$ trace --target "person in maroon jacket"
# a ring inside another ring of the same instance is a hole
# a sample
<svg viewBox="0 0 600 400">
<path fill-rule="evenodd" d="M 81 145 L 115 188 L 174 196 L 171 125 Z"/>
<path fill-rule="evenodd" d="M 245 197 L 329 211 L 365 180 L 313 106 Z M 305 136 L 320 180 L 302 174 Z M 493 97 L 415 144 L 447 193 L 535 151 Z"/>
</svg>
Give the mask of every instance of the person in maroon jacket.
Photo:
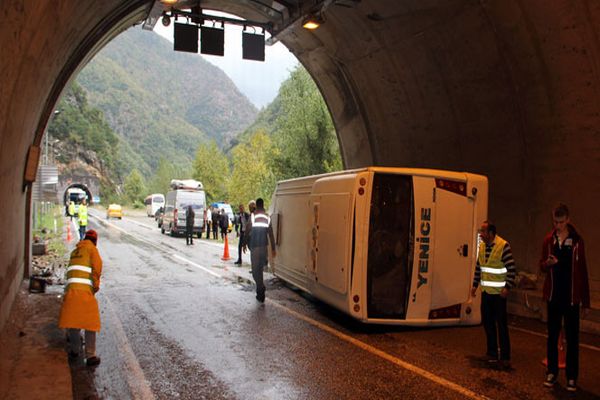
<svg viewBox="0 0 600 400">
<path fill-rule="evenodd" d="M 563 318 L 567 342 L 566 372 L 567 384 L 567 390 L 573 392 L 577 391 L 578 366 L 580 305 L 585 316 L 590 305 L 589 287 L 584 245 L 583 239 L 570 223 L 567 205 L 559 204 L 552 212 L 554 229 L 548 233 L 544 239 L 541 258 L 539 263 L 541 271 L 546 273 L 543 291 L 544 299 L 547 303 L 548 316 L 547 325 L 548 332 L 547 349 L 547 369 L 544 383 L 545 387 L 553 387 L 557 380 L 558 372 L 558 340 Z"/>
</svg>

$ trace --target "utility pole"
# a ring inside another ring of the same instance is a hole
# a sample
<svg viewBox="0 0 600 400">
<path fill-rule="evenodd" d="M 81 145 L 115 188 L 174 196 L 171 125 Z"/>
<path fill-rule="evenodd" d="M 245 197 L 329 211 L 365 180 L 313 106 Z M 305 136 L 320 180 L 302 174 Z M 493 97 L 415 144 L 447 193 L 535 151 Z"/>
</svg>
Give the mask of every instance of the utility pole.
<svg viewBox="0 0 600 400">
<path fill-rule="evenodd" d="M 49 141 L 49 135 L 50 135 L 48 130 L 46 130 L 45 135 L 45 142 L 44 161 L 44 165 L 48 165 L 49 163 L 48 153 Z M 51 117 L 50 121 L 52 121 L 55 116 L 59 114 L 62 110 L 54 110 L 53 114 Z"/>
</svg>

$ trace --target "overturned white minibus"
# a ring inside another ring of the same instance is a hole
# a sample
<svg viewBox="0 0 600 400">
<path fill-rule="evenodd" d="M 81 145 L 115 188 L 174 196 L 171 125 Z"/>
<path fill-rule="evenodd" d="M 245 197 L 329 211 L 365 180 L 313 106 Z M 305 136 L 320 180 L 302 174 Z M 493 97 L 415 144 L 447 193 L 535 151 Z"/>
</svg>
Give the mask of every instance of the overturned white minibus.
<svg viewBox="0 0 600 400">
<path fill-rule="evenodd" d="M 480 322 L 479 296 L 473 299 L 470 294 L 477 256 L 478 228 L 487 217 L 488 178 L 477 174 L 421 169 L 370 167 L 282 181 L 277 184 L 270 208 L 277 247 L 277 256 L 272 264 L 275 275 L 359 320 L 368 323 L 411 325 L 441 325 L 476 324 Z"/>
</svg>

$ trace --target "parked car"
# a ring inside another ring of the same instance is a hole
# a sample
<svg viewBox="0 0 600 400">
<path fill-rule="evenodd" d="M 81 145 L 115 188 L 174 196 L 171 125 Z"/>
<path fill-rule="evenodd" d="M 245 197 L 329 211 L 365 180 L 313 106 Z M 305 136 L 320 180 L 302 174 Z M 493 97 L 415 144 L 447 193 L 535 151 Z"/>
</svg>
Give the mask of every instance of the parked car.
<svg viewBox="0 0 600 400">
<path fill-rule="evenodd" d="M 117 204 L 110 204 L 107 210 L 107 214 L 106 219 L 115 218 L 122 219 L 122 209 L 121 205 Z"/>
</svg>

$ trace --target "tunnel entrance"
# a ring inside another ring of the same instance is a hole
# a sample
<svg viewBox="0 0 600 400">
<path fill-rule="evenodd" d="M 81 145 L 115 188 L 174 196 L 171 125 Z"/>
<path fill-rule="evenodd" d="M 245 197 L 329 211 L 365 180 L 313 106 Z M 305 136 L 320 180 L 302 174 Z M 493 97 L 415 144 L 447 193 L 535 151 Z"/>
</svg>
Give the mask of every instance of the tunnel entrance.
<svg viewBox="0 0 600 400">
<path fill-rule="evenodd" d="M 94 197 L 86 185 L 79 183 L 75 183 L 68 186 L 65 190 L 63 194 L 63 205 L 67 206 L 71 200 L 72 201 L 77 204 L 79 204 L 85 199 L 88 204 L 93 204 Z"/>
</svg>

